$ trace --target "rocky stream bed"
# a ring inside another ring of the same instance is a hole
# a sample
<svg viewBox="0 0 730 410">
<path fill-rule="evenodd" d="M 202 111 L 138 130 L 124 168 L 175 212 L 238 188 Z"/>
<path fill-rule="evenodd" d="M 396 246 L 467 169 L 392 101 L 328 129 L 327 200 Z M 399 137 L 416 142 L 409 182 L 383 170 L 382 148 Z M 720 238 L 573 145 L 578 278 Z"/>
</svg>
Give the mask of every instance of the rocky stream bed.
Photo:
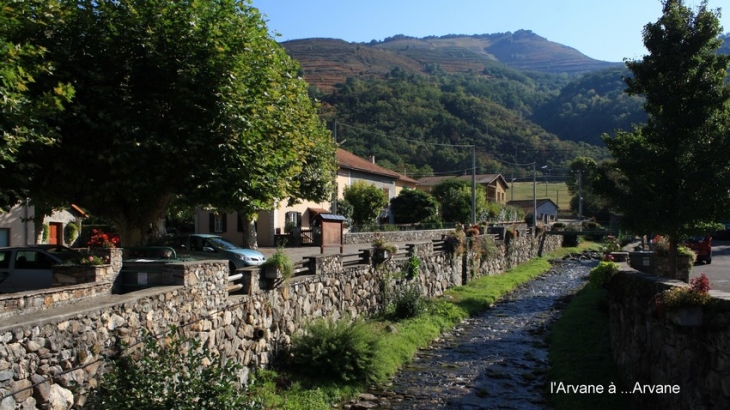
<svg viewBox="0 0 730 410">
<path fill-rule="evenodd" d="M 554 261 L 552 269 L 506 295 L 491 308 L 480 315 L 466 320 L 436 340 L 427 348 L 421 350 L 387 385 L 360 396 L 359 400 L 349 404 L 346 408 L 355 409 L 453 409 L 466 410 L 489 409 L 545 409 L 550 407 L 544 394 L 547 384 L 545 377 L 548 367 L 548 345 L 546 340 L 551 323 L 558 317 L 567 299 L 586 283 L 589 270 L 596 264 L 597 254 L 582 254 Z"/>
</svg>

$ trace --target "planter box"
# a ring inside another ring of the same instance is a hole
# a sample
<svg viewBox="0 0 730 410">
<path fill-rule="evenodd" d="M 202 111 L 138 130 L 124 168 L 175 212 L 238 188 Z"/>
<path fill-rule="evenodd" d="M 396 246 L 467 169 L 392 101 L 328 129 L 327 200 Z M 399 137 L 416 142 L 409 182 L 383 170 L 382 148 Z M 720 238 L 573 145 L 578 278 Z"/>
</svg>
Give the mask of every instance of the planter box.
<svg viewBox="0 0 730 410">
<path fill-rule="evenodd" d="M 283 277 L 280 270 L 277 266 L 269 265 L 267 265 L 263 267 L 264 277 L 268 279 L 279 279 Z"/>
</svg>

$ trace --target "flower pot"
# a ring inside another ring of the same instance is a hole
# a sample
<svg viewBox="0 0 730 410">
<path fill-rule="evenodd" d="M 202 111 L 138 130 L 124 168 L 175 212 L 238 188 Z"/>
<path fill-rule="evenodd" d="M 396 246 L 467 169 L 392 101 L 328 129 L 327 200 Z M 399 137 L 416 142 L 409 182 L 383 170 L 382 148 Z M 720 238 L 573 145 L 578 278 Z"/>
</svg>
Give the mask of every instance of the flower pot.
<svg viewBox="0 0 730 410">
<path fill-rule="evenodd" d="M 277 279 L 282 278 L 281 270 L 276 266 L 272 265 L 265 265 L 263 271 L 264 269 L 264 277 L 268 279 Z"/>
<path fill-rule="evenodd" d="M 703 317 L 703 308 L 700 306 L 686 306 L 673 310 L 669 315 L 672 321 L 676 324 L 680 326 L 698 326 L 702 325 Z"/>
<path fill-rule="evenodd" d="M 372 259 L 375 264 L 381 264 L 389 260 L 392 256 L 391 252 L 387 249 L 376 248 L 373 250 L 373 254 Z"/>
</svg>

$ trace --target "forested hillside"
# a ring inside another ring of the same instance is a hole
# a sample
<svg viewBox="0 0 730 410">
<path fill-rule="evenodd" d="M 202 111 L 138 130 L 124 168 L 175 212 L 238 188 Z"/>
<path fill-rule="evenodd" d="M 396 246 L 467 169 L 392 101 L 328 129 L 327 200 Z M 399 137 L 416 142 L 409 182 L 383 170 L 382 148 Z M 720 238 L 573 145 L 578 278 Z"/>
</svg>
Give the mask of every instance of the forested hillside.
<svg viewBox="0 0 730 410">
<path fill-rule="evenodd" d="M 419 39 L 400 35 L 366 44 L 330 39 L 307 39 L 281 43 L 289 54 L 301 63 L 301 73 L 310 85 L 310 93 L 322 102 L 321 115 L 334 130 L 343 148 L 363 157 L 374 155 L 379 164 L 409 175 L 463 173 L 471 168 L 471 144 L 476 146 L 478 172 L 507 172 L 528 173 L 530 167 L 517 167 L 510 164 L 536 163 L 554 168 L 563 167 L 578 154 L 600 159 L 607 155 L 600 136 L 646 121 L 641 98 L 626 95 L 622 77 L 629 74 L 623 63 L 595 61 L 573 49 L 547 40 L 527 30 L 515 32 L 469 36 L 455 35 Z M 729 53 L 727 41 L 720 52 Z"/>
</svg>

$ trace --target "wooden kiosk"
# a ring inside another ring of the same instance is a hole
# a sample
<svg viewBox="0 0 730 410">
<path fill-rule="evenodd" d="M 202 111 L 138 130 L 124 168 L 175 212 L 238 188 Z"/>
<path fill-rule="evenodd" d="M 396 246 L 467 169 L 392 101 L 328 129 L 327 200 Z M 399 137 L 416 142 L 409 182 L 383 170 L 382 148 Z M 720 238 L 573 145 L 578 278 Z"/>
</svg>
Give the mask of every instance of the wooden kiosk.
<svg viewBox="0 0 730 410">
<path fill-rule="evenodd" d="M 323 254 L 326 247 L 340 247 L 340 253 L 344 253 L 344 223 L 346 219 L 344 216 L 332 214 L 319 214 L 315 219 L 315 225 L 321 230 L 320 241 L 320 245 L 321 253 Z"/>
</svg>

